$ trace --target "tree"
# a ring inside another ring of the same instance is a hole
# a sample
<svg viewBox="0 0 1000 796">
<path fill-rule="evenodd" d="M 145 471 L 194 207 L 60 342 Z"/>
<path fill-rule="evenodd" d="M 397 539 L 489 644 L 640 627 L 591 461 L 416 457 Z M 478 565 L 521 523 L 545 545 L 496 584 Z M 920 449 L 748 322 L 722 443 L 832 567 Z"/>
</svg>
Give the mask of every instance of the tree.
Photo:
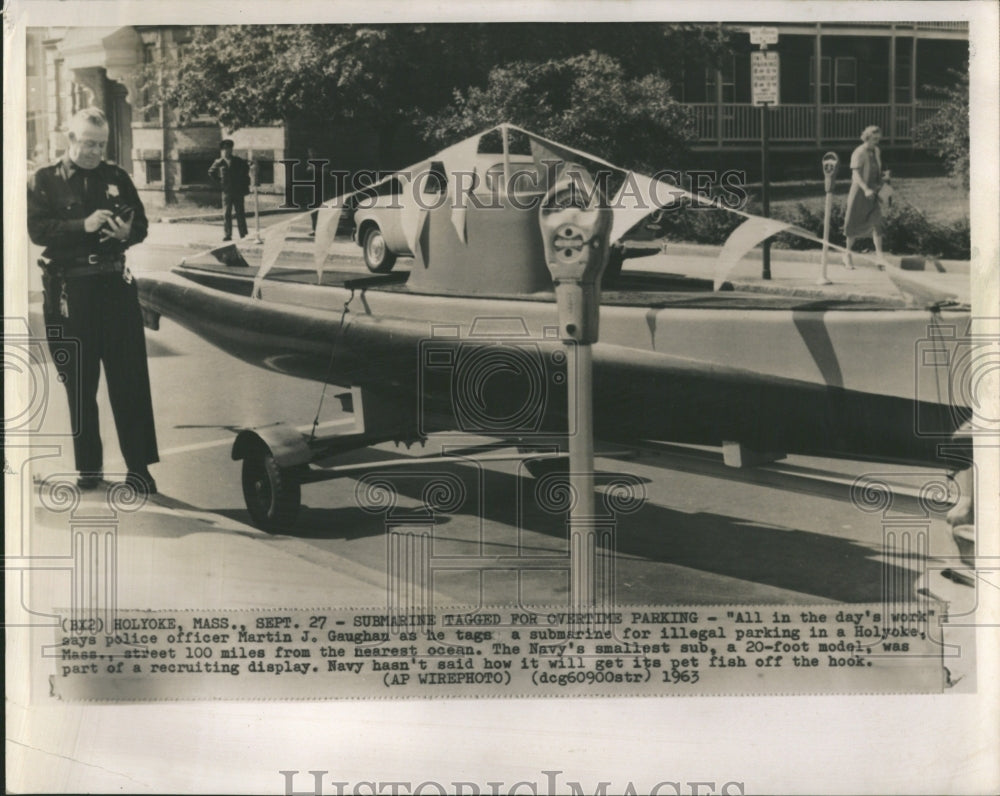
<svg viewBox="0 0 1000 796">
<path fill-rule="evenodd" d="M 280 122 L 296 122 L 319 128 L 340 122 L 368 125 L 379 133 L 391 128 L 405 118 L 405 109 L 410 102 L 433 102 L 434 80 L 418 85 L 402 62 L 409 55 L 397 40 L 400 34 L 392 26 L 378 27 L 347 25 L 279 26 L 281 25 L 201 28 L 171 70 L 165 97 L 182 118 L 208 114 L 230 129 Z M 451 83 L 436 91 L 445 99 Z"/>
<path fill-rule="evenodd" d="M 453 104 L 426 119 L 421 127 L 428 139 L 444 146 L 502 122 L 509 122 L 604 158 L 623 166 L 649 172 L 676 165 L 696 133 L 690 111 L 671 97 L 669 81 L 656 74 L 628 78 L 620 62 L 603 53 L 592 53 L 536 63 L 521 61 L 491 71 L 485 88 L 471 87 L 464 92 L 456 91 Z"/>
<path fill-rule="evenodd" d="M 955 78 L 955 84 L 948 88 L 930 86 L 924 87 L 929 91 L 943 97 L 945 101 L 933 116 L 917 125 L 914 130 L 914 137 L 917 144 L 933 151 L 942 158 L 950 174 L 961 181 L 965 188 L 969 187 L 969 154 L 970 138 L 969 115 L 969 81 L 968 72 L 960 73 L 954 70 L 948 70 Z"/>
<path fill-rule="evenodd" d="M 595 113 L 606 114 L 624 128 L 629 117 L 636 128 L 629 133 L 644 148 L 643 117 L 630 105 L 647 106 L 646 117 L 657 121 L 650 134 L 679 130 L 684 125 L 665 127 L 667 116 L 679 116 L 675 103 L 666 102 L 667 77 L 680 75 L 683 66 L 709 62 L 727 49 L 728 37 L 721 26 L 649 23 L 592 24 L 588 23 L 480 23 L 472 24 L 249 26 L 200 27 L 175 63 L 164 65 L 160 95 L 182 118 L 209 114 L 231 129 L 285 121 L 321 130 L 342 122 L 372 130 L 386 161 L 392 159 L 388 147 L 400 130 L 412 126 L 435 133 L 424 121 L 426 116 L 438 114 L 464 92 L 491 91 L 487 84 L 497 69 L 497 79 L 527 80 L 535 65 L 551 63 L 542 70 L 551 79 L 584 92 Z M 570 108 L 561 108 L 564 130 L 588 130 L 582 119 L 574 124 L 573 117 L 587 111 L 575 96 Z M 568 81 L 574 65 L 586 70 L 588 76 Z M 605 100 L 597 96 L 595 81 L 613 93 Z M 609 139 L 590 133 L 603 144 Z M 527 122 L 524 116 L 508 120 Z"/>
</svg>

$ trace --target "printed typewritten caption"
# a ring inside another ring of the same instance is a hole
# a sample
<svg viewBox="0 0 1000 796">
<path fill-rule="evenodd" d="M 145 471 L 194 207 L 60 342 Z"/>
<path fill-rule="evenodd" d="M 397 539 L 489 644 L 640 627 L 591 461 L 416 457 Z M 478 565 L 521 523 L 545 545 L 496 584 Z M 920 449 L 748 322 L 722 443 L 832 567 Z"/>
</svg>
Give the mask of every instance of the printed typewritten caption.
<svg viewBox="0 0 1000 796">
<path fill-rule="evenodd" d="M 160 612 L 119 611 L 106 628 L 103 618 L 65 620 L 46 656 L 52 660 L 52 695 L 69 700 L 128 700 L 302 698 L 597 696 L 835 693 L 935 693 L 949 687 L 947 659 L 960 651 L 945 643 L 935 606 L 900 613 L 879 605 L 825 606 L 814 607 L 712 606 L 673 608 L 632 606 L 590 614 L 573 614 L 559 608 L 547 613 L 498 608 L 472 613 L 395 614 L 366 610 Z"/>
</svg>

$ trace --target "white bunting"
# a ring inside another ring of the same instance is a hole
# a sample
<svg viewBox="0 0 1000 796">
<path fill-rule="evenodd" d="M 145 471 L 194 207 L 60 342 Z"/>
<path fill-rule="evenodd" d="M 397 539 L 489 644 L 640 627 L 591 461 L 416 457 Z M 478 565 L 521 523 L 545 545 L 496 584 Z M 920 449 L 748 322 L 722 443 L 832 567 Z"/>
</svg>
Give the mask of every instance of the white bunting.
<svg viewBox="0 0 1000 796">
<path fill-rule="evenodd" d="M 290 225 L 303 216 L 297 215 L 270 227 L 264 233 L 264 242 L 262 250 L 261 261 L 254 282 L 252 296 L 260 297 L 260 288 L 263 280 L 277 260 L 284 247 Z"/>
<path fill-rule="evenodd" d="M 404 237 L 411 252 L 416 256 L 417 252 L 417 241 L 427 212 L 423 205 L 425 200 L 419 195 L 419 188 L 416 182 L 403 180 L 402 206 L 400 210 L 400 223 Z"/>
<path fill-rule="evenodd" d="M 466 224 L 467 207 L 472 187 L 472 175 L 475 165 L 475 160 L 481 136 L 476 135 L 447 148 L 437 156 L 442 161 L 448 182 L 448 194 L 451 210 L 451 221 L 459 238 L 463 243 L 467 243 Z"/>
<path fill-rule="evenodd" d="M 554 141 L 511 124 L 507 126 L 509 130 L 515 130 L 527 136 L 531 140 L 568 161 L 573 159 L 570 155 L 588 160 L 620 172 L 625 170 L 601 158 Z"/>
<path fill-rule="evenodd" d="M 613 212 L 613 222 L 610 240 L 614 242 L 618 240 L 632 227 L 656 209 L 671 205 L 689 193 L 683 189 L 661 180 L 657 180 L 640 173 L 628 172 L 622 185 L 611 204 Z"/>
<path fill-rule="evenodd" d="M 321 284 L 324 265 L 328 251 L 334 240 L 343 208 L 339 205 L 321 207 L 317 212 L 314 246 L 314 260 L 317 273 L 317 283 Z"/>
<path fill-rule="evenodd" d="M 727 239 L 718 257 L 715 271 L 714 284 L 714 290 L 719 290 L 721 286 L 729 277 L 738 262 L 754 247 L 769 237 L 792 227 L 792 224 L 775 219 L 759 217 L 751 217 L 733 232 Z"/>
</svg>

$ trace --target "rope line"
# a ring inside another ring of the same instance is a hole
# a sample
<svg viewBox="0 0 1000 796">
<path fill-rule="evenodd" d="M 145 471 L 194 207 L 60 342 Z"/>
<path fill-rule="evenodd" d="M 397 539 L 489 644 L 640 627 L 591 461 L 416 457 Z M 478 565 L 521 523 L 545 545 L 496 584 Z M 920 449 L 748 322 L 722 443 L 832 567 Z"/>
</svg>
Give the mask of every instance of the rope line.
<svg viewBox="0 0 1000 796">
<path fill-rule="evenodd" d="M 314 418 L 310 435 L 309 442 L 314 441 L 326 392 L 332 372 L 338 345 L 342 337 L 346 316 L 349 310 L 349 306 L 353 299 L 356 291 L 352 288 L 349 297 L 343 306 L 342 313 L 337 333 L 332 345 L 330 358 L 325 376 L 324 375 L 323 386 L 316 413 Z"/>
</svg>

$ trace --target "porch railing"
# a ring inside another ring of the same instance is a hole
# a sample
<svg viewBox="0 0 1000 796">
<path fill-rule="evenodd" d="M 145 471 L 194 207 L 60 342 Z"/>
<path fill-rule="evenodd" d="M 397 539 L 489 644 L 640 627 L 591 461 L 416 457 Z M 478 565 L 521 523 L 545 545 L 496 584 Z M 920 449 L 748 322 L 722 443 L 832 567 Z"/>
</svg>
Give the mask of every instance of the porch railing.
<svg viewBox="0 0 1000 796">
<path fill-rule="evenodd" d="M 942 101 L 933 100 L 912 104 L 901 104 L 894 107 L 887 104 L 842 104 L 821 106 L 820 142 L 834 142 L 856 140 L 863 129 L 871 125 L 876 125 L 883 129 L 883 138 L 905 143 L 911 141 L 913 126 L 934 114 Z M 730 103 L 719 105 L 712 103 L 691 103 L 687 105 L 693 110 L 700 144 L 754 142 L 759 141 L 761 134 L 759 108 L 750 104 Z M 771 140 L 778 142 L 817 142 L 816 116 L 817 108 L 812 104 L 782 104 L 771 110 Z"/>
</svg>

